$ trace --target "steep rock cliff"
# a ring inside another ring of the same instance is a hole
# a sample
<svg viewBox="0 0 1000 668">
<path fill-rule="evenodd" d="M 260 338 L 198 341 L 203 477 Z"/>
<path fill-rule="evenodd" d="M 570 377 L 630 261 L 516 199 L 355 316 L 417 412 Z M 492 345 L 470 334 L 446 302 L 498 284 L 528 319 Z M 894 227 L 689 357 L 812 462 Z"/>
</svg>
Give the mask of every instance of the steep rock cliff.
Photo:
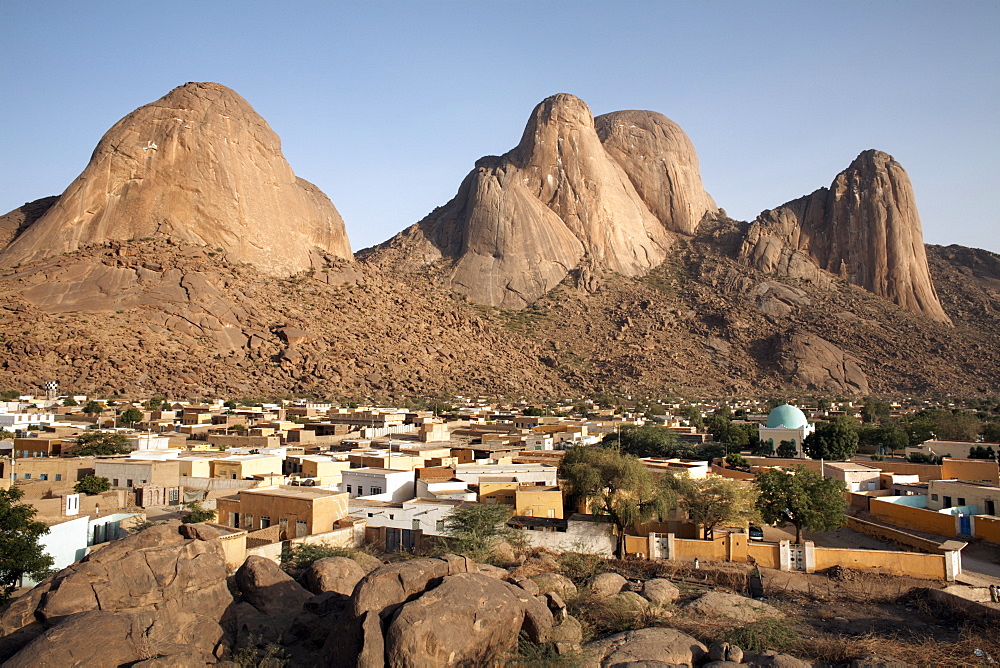
<svg viewBox="0 0 1000 668">
<path fill-rule="evenodd" d="M 762 213 L 752 224 L 740 250 L 740 258 L 764 272 L 823 282 L 831 273 L 907 309 L 945 323 L 951 322 L 941 305 L 931 279 L 922 238 L 922 230 L 910 180 L 903 168 L 889 154 L 868 149 L 859 155 L 846 170 L 837 175 L 831 186 Z"/>
<path fill-rule="evenodd" d="M 414 226 L 366 255 L 375 262 L 389 260 L 397 266 L 421 265 L 445 258 L 449 259 L 447 283 L 476 302 L 509 308 L 522 308 L 548 292 L 576 268 L 591 286 L 604 270 L 628 276 L 640 276 L 663 262 L 676 232 L 691 233 L 706 211 L 716 208 L 700 184 L 693 148 L 681 129 L 661 115 L 648 112 L 622 112 L 606 116 L 599 129 L 585 102 L 569 94 L 559 94 L 542 101 L 533 111 L 518 146 L 502 156 L 482 158 L 464 181 L 455 198 Z M 627 155 L 638 144 L 644 155 L 631 160 Z"/>
<path fill-rule="evenodd" d="M 163 237 L 222 249 L 233 261 L 248 262 L 271 274 L 287 275 L 316 265 L 316 249 L 344 259 L 352 257 L 343 222 L 330 200 L 312 184 L 296 177 L 283 157 L 278 136 L 240 95 L 216 83 L 188 83 L 123 118 L 104 135 L 86 168 L 44 215 L 25 229 L 12 229 L 0 254 L 0 266 L 11 266 L 63 253 L 91 244 L 149 237 Z"/>
</svg>

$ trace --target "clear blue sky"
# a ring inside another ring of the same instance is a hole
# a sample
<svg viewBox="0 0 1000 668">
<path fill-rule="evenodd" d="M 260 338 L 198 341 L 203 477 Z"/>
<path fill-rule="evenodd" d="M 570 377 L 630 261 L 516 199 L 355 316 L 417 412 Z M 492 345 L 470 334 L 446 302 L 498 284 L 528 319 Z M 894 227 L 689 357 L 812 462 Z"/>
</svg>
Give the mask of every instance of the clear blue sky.
<svg viewBox="0 0 1000 668">
<path fill-rule="evenodd" d="M 354 250 L 381 242 L 451 198 L 478 156 L 502 153 L 516 144 L 532 107 L 549 94 L 568 91 L 584 99 L 596 114 L 622 109 L 651 109 L 668 115 L 687 131 L 699 154 L 705 186 L 729 215 L 743 220 L 829 183 L 862 149 L 877 148 L 893 154 L 913 180 L 927 243 L 970 245 L 1000 252 L 998 205 L 1000 130 L 1000 2 L 609 2 L 605 1 L 403 2 L 57 2 L 1 0 L 0 81 L 0 210 L 7 211 L 35 198 L 59 193 L 81 172 L 102 134 L 122 116 L 187 81 L 217 81 L 241 93 L 282 137 L 284 153 L 297 174 L 324 189 L 343 215 Z"/>
</svg>

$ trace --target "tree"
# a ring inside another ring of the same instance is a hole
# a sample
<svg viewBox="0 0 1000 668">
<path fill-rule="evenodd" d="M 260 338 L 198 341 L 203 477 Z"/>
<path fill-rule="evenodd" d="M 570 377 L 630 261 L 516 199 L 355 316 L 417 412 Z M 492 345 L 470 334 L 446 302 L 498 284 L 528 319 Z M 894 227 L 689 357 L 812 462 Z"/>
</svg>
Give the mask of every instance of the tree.
<svg viewBox="0 0 1000 668">
<path fill-rule="evenodd" d="M 731 453 L 726 457 L 725 461 L 728 466 L 735 469 L 744 469 L 749 470 L 750 466 L 749 460 L 741 454 L 737 453 Z"/>
<path fill-rule="evenodd" d="M 680 409 L 680 416 L 687 420 L 691 426 L 699 428 L 703 426 L 704 424 L 703 418 L 701 412 L 696 408 L 692 406 L 687 406 Z"/>
<path fill-rule="evenodd" d="M 78 436 L 76 440 L 77 446 L 72 454 L 79 456 L 94 456 L 128 454 L 130 450 L 127 439 L 120 434 L 105 432 L 90 432 Z"/>
<path fill-rule="evenodd" d="M 213 520 L 215 517 L 215 511 L 203 508 L 198 501 L 187 503 L 188 512 L 181 517 L 181 522 L 186 524 L 193 523 L 199 523 Z"/>
<path fill-rule="evenodd" d="M 781 440 L 775 452 L 778 458 L 795 458 L 798 453 L 798 448 L 792 441 L 786 440 Z"/>
<path fill-rule="evenodd" d="M 817 424 L 815 432 L 807 436 L 803 441 L 803 448 L 806 454 L 814 459 L 826 459 L 840 461 L 846 461 L 856 454 L 858 445 L 858 434 L 853 421 L 847 418 L 840 417 L 830 422 L 821 422 Z"/>
<path fill-rule="evenodd" d="M 6 603 L 24 575 L 28 575 L 37 580 L 46 578 L 53 565 L 53 558 L 46 554 L 39 542 L 40 537 L 49 531 L 47 525 L 33 519 L 37 511 L 31 504 L 18 503 L 25 492 L 16 486 L 6 490 L 0 489 L 0 609 Z"/>
<path fill-rule="evenodd" d="M 141 422 L 143 418 L 143 413 L 135 407 L 131 407 L 126 410 L 120 415 L 120 419 L 124 424 L 133 425 L 138 422 Z"/>
<path fill-rule="evenodd" d="M 95 495 L 111 490 L 111 484 L 108 478 L 94 475 L 87 475 L 75 484 L 74 488 L 74 492 L 89 495 Z"/>
<path fill-rule="evenodd" d="M 814 531 L 828 531 L 841 527 L 847 502 L 843 494 L 845 487 L 843 482 L 832 478 L 824 478 L 819 474 L 799 466 L 791 471 L 768 469 L 758 474 L 755 482 L 758 492 L 758 507 L 764 522 L 780 527 L 790 523 L 796 528 L 796 543 L 801 544 L 801 533 L 803 528 Z"/>
<path fill-rule="evenodd" d="M 752 448 L 754 443 L 757 439 L 757 426 L 747 423 L 734 423 L 727 417 L 723 415 L 713 415 L 706 420 L 706 427 L 715 440 L 725 444 L 728 452 L 738 452 Z"/>
<path fill-rule="evenodd" d="M 606 435 L 602 441 L 603 445 L 619 447 L 622 453 L 628 454 L 638 457 L 695 457 L 695 447 L 688 443 L 681 443 L 674 432 L 667 428 L 648 425 L 638 426 L 628 425 L 621 428 L 619 432 L 612 432 Z"/>
<path fill-rule="evenodd" d="M 910 463 L 926 464 L 939 465 L 943 461 L 943 457 L 937 456 L 930 453 L 916 452 L 912 452 L 907 455 L 906 461 Z"/>
<path fill-rule="evenodd" d="M 665 515 L 675 504 L 673 491 L 663 480 L 655 481 L 649 469 L 636 457 L 612 448 L 588 446 L 574 446 L 568 451 L 562 462 L 561 474 L 567 481 L 571 500 L 589 500 L 594 514 L 606 516 L 610 519 L 616 538 L 615 556 L 621 558 L 625 555 L 625 532 L 636 524 Z"/>
<path fill-rule="evenodd" d="M 871 423 L 889 417 L 891 412 L 891 407 L 889 404 L 870 397 L 866 399 L 861 411 L 862 421 L 865 423 Z"/>
<path fill-rule="evenodd" d="M 160 410 L 166 403 L 165 397 L 154 396 L 145 402 L 145 407 L 149 410 L 153 411 Z"/>
<path fill-rule="evenodd" d="M 83 408 L 83 412 L 88 415 L 98 415 L 102 413 L 104 409 L 101 404 L 93 400 L 89 400 Z"/>
<path fill-rule="evenodd" d="M 513 507 L 505 504 L 490 504 L 476 503 L 454 508 L 445 521 L 446 533 L 456 544 L 456 549 L 476 559 L 484 559 L 496 543 L 502 540 L 512 540 L 516 538 L 516 530 L 506 525 L 513 513 Z"/>
<path fill-rule="evenodd" d="M 704 539 L 711 539 L 714 535 L 714 528 L 718 526 L 743 526 L 756 520 L 758 515 L 756 504 L 756 488 L 746 486 L 735 480 L 719 477 L 700 479 L 691 479 L 685 475 L 673 477 L 671 483 L 676 491 L 679 508 L 685 511 L 690 520 L 702 526 Z"/>
<path fill-rule="evenodd" d="M 232 400 L 228 400 L 223 404 L 226 408 L 230 409 L 234 409 L 237 408 L 239 404 L 236 401 Z"/>
<path fill-rule="evenodd" d="M 984 425 L 982 429 L 982 433 L 984 441 L 992 443 L 1000 443 L 1000 422 L 991 422 Z"/>
<path fill-rule="evenodd" d="M 71 396 L 68 396 L 63 399 L 62 404 L 65 407 L 74 407 L 79 405 L 77 401 Z"/>
</svg>

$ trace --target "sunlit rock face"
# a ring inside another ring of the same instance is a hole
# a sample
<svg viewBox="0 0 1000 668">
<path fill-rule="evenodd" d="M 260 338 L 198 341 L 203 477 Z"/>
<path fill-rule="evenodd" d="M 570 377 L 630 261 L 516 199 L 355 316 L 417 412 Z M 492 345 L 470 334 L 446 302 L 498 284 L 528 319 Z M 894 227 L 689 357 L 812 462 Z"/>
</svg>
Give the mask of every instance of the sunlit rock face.
<svg viewBox="0 0 1000 668">
<path fill-rule="evenodd" d="M 750 226 L 740 252 L 741 258 L 762 271 L 796 278 L 815 279 L 819 270 L 833 274 L 889 300 L 906 309 L 945 323 L 951 322 L 941 305 L 931 279 L 922 238 L 922 230 L 910 180 L 904 169 L 889 154 L 868 149 L 859 155 L 846 170 L 837 175 L 831 186 L 762 213 Z"/>
<path fill-rule="evenodd" d="M 696 157 L 687 136 L 667 118 L 649 111 L 618 112 L 594 119 L 587 105 L 574 95 L 560 94 L 545 99 L 533 110 L 518 146 L 502 156 L 483 157 L 463 182 L 455 198 L 368 255 L 373 259 L 411 265 L 449 259 L 449 285 L 479 303 L 520 309 L 545 294 L 575 270 L 579 270 L 584 284 L 594 285 L 603 271 L 638 277 L 663 262 L 676 232 L 691 234 L 705 213 L 716 208 L 701 186 Z"/>
<path fill-rule="evenodd" d="M 278 136 L 240 95 L 216 83 L 188 83 L 123 118 L 104 135 L 85 169 L 43 216 L 19 233 L 0 253 L 0 264 L 10 266 L 109 241 L 161 237 L 222 249 L 231 261 L 251 263 L 269 274 L 286 275 L 315 266 L 320 253 L 350 259 L 351 252 L 342 218 L 327 197 L 313 185 L 295 176 L 282 154 Z"/>
</svg>

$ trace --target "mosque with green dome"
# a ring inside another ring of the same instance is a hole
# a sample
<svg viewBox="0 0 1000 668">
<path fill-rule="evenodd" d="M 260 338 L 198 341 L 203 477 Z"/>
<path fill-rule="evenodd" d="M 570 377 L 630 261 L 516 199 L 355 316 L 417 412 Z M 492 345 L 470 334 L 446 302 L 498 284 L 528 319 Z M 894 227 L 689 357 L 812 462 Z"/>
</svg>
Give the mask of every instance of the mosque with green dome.
<svg viewBox="0 0 1000 668">
<path fill-rule="evenodd" d="M 786 403 L 775 408 L 771 411 L 765 424 L 758 426 L 759 439 L 763 445 L 769 445 L 775 455 L 782 441 L 789 441 L 795 448 L 795 458 L 805 458 L 801 443 L 807 436 L 815 431 L 815 425 L 810 423 L 804 413 L 798 408 Z"/>
</svg>

